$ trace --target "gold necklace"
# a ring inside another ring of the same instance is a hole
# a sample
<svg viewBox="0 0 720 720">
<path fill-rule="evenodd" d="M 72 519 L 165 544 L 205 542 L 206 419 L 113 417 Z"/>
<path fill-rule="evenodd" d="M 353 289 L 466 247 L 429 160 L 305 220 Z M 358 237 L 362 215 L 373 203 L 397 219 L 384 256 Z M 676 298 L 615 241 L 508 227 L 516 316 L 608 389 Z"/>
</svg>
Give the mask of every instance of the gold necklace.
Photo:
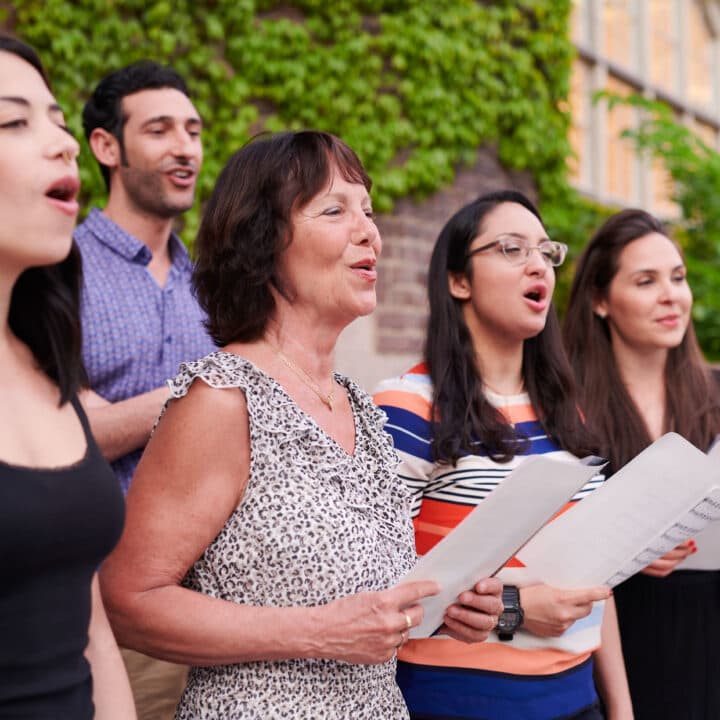
<svg viewBox="0 0 720 720">
<path fill-rule="evenodd" d="M 334 390 L 327 394 L 323 393 L 317 384 L 309 374 L 292 361 L 278 348 L 268 342 L 279 358 L 286 366 L 298 376 L 300 380 L 316 394 L 323 403 L 327 405 L 330 411 L 333 411 Z"/>
</svg>

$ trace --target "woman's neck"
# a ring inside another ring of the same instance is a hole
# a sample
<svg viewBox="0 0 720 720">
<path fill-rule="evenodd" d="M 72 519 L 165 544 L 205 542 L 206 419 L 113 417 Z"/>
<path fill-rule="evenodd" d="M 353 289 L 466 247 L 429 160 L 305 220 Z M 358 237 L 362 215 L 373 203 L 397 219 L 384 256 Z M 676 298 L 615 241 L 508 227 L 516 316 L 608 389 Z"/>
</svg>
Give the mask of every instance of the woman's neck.
<svg viewBox="0 0 720 720">
<path fill-rule="evenodd" d="M 14 275 L 0 273 L 0 350 L 3 356 L 7 355 L 15 345 L 16 339 L 9 326 L 9 312 L 13 288 L 18 276 Z"/>
<path fill-rule="evenodd" d="M 640 414 L 652 439 L 657 439 L 664 431 L 666 403 L 665 371 L 668 354 L 667 349 L 655 349 L 645 352 L 637 352 L 618 342 L 613 342 L 613 352 L 621 379 Z"/>
<path fill-rule="evenodd" d="M 522 371 L 523 357 L 523 343 L 516 344 L 494 345 L 475 341 L 474 345 L 476 360 L 483 382 L 487 388 L 498 395 L 505 396 L 510 396 L 518 394 L 524 390 L 524 383 Z"/>
<path fill-rule="evenodd" d="M 337 339 L 339 333 L 310 322 L 304 322 L 303 318 L 297 317 L 292 319 L 284 316 L 280 319 L 269 321 L 263 338 L 275 351 L 279 351 L 301 366 L 305 371 L 318 380 L 331 376 L 334 369 L 334 352 Z"/>
</svg>

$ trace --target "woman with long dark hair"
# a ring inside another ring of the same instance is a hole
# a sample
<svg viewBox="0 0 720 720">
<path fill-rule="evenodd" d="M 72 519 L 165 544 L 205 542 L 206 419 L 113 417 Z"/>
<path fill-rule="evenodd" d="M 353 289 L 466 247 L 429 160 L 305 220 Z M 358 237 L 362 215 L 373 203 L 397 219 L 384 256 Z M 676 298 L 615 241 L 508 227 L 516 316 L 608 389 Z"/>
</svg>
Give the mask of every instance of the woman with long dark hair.
<svg viewBox="0 0 720 720">
<path fill-rule="evenodd" d="M 578 262 L 563 330 L 566 346 L 582 396 L 581 404 L 589 426 L 601 440 L 600 453 L 610 460 L 611 470 L 618 470 L 664 432 L 675 431 L 705 451 L 720 432 L 720 395 L 698 345 L 691 318 L 692 297 L 682 253 L 658 220 L 643 210 L 627 209 L 611 217 L 595 234 Z M 720 661 L 720 572 L 674 570 L 694 548 L 689 540 L 617 588 L 615 592 L 624 655 L 636 718 L 682 718 L 686 720 L 708 720 L 720 717 L 720 685 L 716 680 Z"/>
<path fill-rule="evenodd" d="M 0 718 L 126 719 L 135 717 L 129 685 L 101 602 L 95 570 L 119 537 L 124 517 L 121 492 L 94 442 L 76 395 L 84 378 L 80 358 L 79 292 L 80 258 L 72 248 L 71 233 L 78 209 L 78 145 L 68 132 L 38 56 L 27 44 L 0 34 L 0 304 L 2 311 L 0 397 L 0 694 Z"/>
<path fill-rule="evenodd" d="M 430 310 L 424 362 L 399 378 L 382 382 L 374 398 L 389 416 L 387 428 L 401 457 L 400 473 L 414 494 L 413 510 L 417 551 L 423 555 L 456 525 L 528 455 L 541 454 L 568 459 L 595 453 L 595 444 L 581 421 L 570 368 L 562 350 L 558 321 L 551 301 L 555 283 L 555 268 L 563 262 L 567 247 L 548 238 L 537 208 L 521 193 L 506 191 L 485 195 L 456 212 L 441 231 L 432 256 L 429 275 Z M 561 590 L 533 582 L 514 559 L 501 572 L 505 610 L 495 633 L 482 645 L 466 645 L 454 638 L 461 607 L 449 609 L 439 635 L 407 643 L 399 653 L 398 679 L 413 717 L 548 720 L 552 718 L 600 718 L 594 674 L 611 718 L 631 718 L 612 598 L 607 587 Z M 597 478 L 577 495 L 578 500 L 602 480 Z"/>
</svg>

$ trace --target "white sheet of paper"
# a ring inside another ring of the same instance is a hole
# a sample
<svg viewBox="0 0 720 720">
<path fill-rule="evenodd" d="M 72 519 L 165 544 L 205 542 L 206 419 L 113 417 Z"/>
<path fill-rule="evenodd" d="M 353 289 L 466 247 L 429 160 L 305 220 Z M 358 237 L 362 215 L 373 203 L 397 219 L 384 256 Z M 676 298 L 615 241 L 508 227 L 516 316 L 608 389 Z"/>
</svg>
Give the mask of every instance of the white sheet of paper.
<svg viewBox="0 0 720 720">
<path fill-rule="evenodd" d="M 699 532 L 711 520 L 714 504 L 720 497 L 715 491 L 720 483 L 720 467 L 704 453 L 676 433 L 668 433 L 644 450 L 575 508 L 544 528 L 518 554 L 518 559 L 525 564 L 532 575 L 551 585 L 562 587 L 579 587 L 606 584 L 612 587 L 685 539 Z"/>
<path fill-rule="evenodd" d="M 516 467 L 489 496 L 480 503 L 457 527 L 420 559 L 416 565 L 400 582 L 429 579 L 437 581 L 442 587 L 441 594 L 423 600 L 424 616 L 422 623 L 411 630 L 409 636 L 414 639 L 428 637 L 442 624 L 445 611 L 456 599 L 460 593 L 472 587 L 478 580 L 494 575 L 538 529 L 552 518 L 601 468 L 578 461 L 563 461 L 533 455 Z"/>
<path fill-rule="evenodd" d="M 703 531 L 694 536 L 697 547 L 697 552 L 687 557 L 678 567 L 679 569 L 698 570 L 720 570 L 720 522 L 714 520 Z M 720 466 L 720 437 L 718 437 L 709 451 L 708 456 L 713 462 Z"/>
</svg>

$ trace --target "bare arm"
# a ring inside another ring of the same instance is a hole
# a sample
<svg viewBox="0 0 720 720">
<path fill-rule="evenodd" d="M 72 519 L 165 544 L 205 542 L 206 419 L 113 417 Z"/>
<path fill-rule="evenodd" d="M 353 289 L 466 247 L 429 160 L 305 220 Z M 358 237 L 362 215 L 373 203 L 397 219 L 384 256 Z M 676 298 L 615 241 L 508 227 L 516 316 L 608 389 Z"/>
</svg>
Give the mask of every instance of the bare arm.
<svg viewBox="0 0 720 720">
<path fill-rule="evenodd" d="M 145 446 L 155 423 L 169 394 L 168 388 L 161 387 L 152 391 L 115 403 L 109 402 L 91 390 L 84 391 L 81 396 L 95 438 L 103 454 L 108 461 L 113 461 L 132 451 Z"/>
<path fill-rule="evenodd" d="M 127 498 L 127 521 L 120 543 L 101 569 L 101 582 L 110 620 L 121 644 L 169 661 L 203 665 L 237 663 L 251 660 L 320 657 L 367 663 L 387 661 L 406 637 L 407 613 L 413 626 L 419 623 L 423 612 L 416 600 L 438 591 L 434 582 L 411 583 L 381 592 L 368 592 L 343 598 L 320 607 L 273 608 L 248 606 L 213 598 L 179 586 L 188 569 L 214 539 L 242 498 L 249 471 L 249 429 L 244 395 L 237 389 L 217 390 L 196 381 L 185 398 L 171 404 L 144 453 Z"/>
<path fill-rule="evenodd" d="M 95 707 L 95 717 L 99 720 L 134 720 L 136 716 L 134 703 L 124 664 L 108 621 L 100 594 L 98 579 L 96 574 L 92 582 L 92 606 L 89 630 L 89 641 L 85 654 L 91 668 L 93 679 L 93 700 Z"/>
<path fill-rule="evenodd" d="M 606 716 L 608 720 L 633 720 L 634 717 L 621 647 L 621 642 L 614 599 L 611 597 L 606 601 L 601 632 L 601 647 L 594 652 L 595 666 L 595 677 L 597 686 L 606 708 Z"/>
</svg>

